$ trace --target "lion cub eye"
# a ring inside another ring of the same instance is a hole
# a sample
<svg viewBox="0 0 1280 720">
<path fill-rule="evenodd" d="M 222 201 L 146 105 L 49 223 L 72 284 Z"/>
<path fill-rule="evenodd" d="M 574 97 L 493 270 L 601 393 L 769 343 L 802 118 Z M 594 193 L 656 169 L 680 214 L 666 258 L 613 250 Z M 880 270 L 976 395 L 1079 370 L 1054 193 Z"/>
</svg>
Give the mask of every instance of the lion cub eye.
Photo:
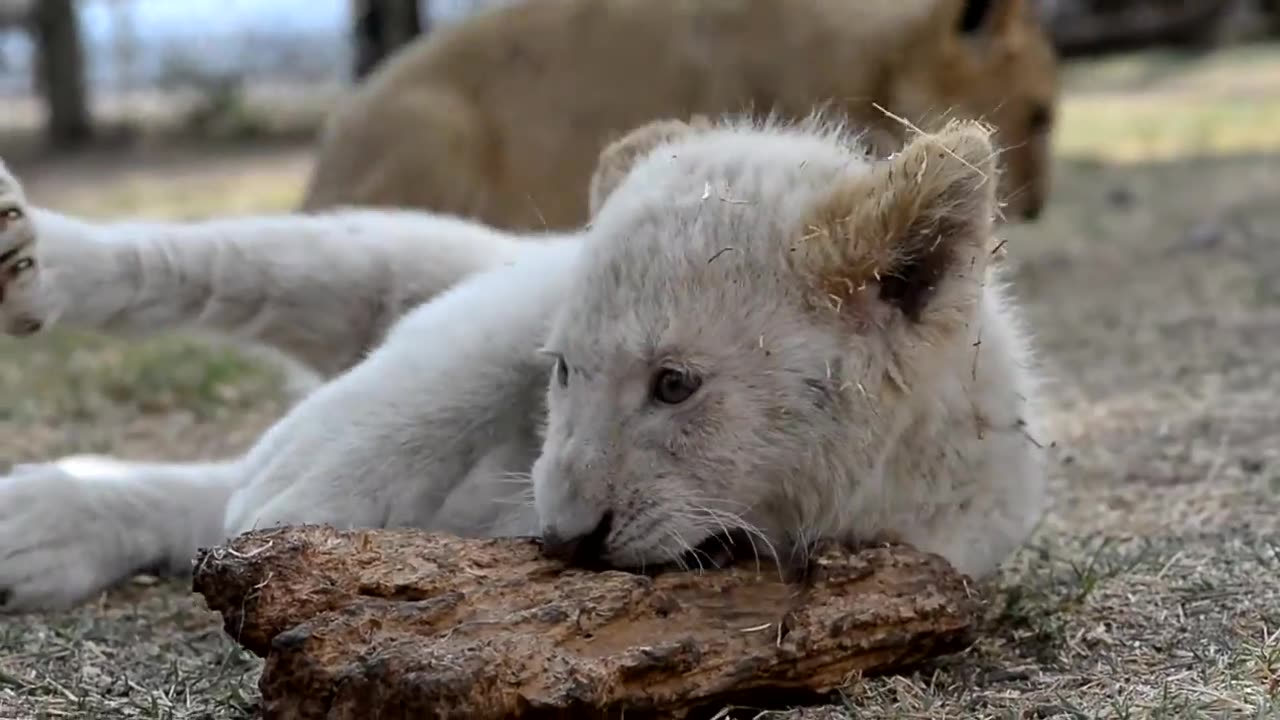
<svg viewBox="0 0 1280 720">
<path fill-rule="evenodd" d="M 662 368 L 655 374 L 652 392 L 654 399 L 665 404 L 673 405 L 682 403 L 690 398 L 700 387 L 702 382 L 700 377 L 684 369 L 678 368 Z"/>
<path fill-rule="evenodd" d="M 26 271 L 34 267 L 35 263 L 34 259 L 29 257 L 18 260 L 12 267 L 12 272 L 15 274 Z"/>
</svg>

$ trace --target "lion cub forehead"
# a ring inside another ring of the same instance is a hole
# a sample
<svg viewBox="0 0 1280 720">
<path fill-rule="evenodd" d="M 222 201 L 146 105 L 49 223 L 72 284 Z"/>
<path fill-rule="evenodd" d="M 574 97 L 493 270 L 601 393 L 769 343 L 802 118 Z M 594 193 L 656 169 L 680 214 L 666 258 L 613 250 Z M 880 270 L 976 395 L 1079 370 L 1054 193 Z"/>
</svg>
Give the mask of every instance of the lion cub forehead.
<svg viewBox="0 0 1280 720">
<path fill-rule="evenodd" d="M 646 240 L 675 241 L 692 250 L 699 240 L 720 241 L 724 231 L 741 232 L 744 221 L 774 228 L 798 223 L 838 178 L 865 172 L 871 163 L 856 138 L 819 124 L 778 127 L 727 123 L 705 131 L 690 133 L 655 148 L 633 167 L 613 198 L 592 224 L 601 230 L 605 243 L 621 240 L 629 244 Z"/>
<path fill-rule="evenodd" d="M 835 173 L 865 167 L 868 162 L 865 153 L 853 137 L 819 126 L 807 129 L 803 126 L 785 128 L 749 127 L 729 125 L 700 133 L 691 133 L 655 150 L 637 169 L 637 174 L 645 174 L 647 164 L 654 164 L 673 181 L 685 177 L 739 184 L 745 190 L 803 190 L 809 183 L 793 184 L 798 181 L 822 182 L 831 178 Z"/>
</svg>

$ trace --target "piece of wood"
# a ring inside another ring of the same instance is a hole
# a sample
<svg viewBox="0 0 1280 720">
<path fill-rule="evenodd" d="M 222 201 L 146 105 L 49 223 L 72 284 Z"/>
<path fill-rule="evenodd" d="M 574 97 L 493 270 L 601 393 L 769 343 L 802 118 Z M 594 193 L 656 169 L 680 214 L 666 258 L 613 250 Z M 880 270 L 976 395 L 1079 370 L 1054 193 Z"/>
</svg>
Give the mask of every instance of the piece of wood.
<svg viewBox="0 0 1280 720">
<path fill-rule="evenodd" d="M 542 556 L 534 539 L 472 540 L 408 530 L 340 531 L 317 525 L 245 533 L 226 545 L 200 552 L 193 586 L 224 619 L 225 630 L 240 644 L 267 659 L 260 683 L 265 717 L 280 720 L 398 718 L 688 717 L 731 704 L 784 702 L 834 690 L 858 675 L 904 668 L 967 643 L 979 609 L 965 579 L 940 557 L 901 547 L 819 551 L 804 582 L 782 582 L 775 566 L 747 562 L 710 572 L 666 572 L 653 577 L 616 571 L 574 571 Z"/>
</svg>

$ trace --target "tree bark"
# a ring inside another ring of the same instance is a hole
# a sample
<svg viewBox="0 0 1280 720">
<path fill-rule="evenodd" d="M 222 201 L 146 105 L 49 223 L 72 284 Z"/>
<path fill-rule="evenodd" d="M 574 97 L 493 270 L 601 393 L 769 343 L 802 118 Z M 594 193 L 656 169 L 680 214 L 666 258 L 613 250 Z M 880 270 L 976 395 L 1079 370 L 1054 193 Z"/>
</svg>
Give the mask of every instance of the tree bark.
<svg viewBox="0 0 1280 720">
<path fill-rule="evenodd" d="M 49 142 L 56 148 L 63 149 L 76 146 L 91 139 L 93 131 L 89 108 L 85 72 L 84 55 L 78 17 L 73 0 L 36 0 L 32 10 L 33 33 L 37 47 L 37 64 L 38 84 L 44 97 L 47 115 L 46 132 Z"/>
<path fill-rule="evenodd" d="M 355 59 L 354 76 L 358 80 L 366 76 L 387 57 L 400 47 L 409 42 L 426 30 L 418 0 L 353 0 Z"/>
<path fill-rule="evenodd" d="M 348 531 L 306 526 L 249 533 L 199 555 L 193 583 L 234 640 L 267 659 L 260 682 L 265 718 L 282 720 L 446 717 L 505 718 L 690 717 L 712 712 L 730 704 L 797 703 L 821 698 L 859 675 L 905 668 L 967 643 L 979 611 L 965 579 L 940 557 L 901 547 L 818 551 L 804 581 L 783 582 L 774 566 L 747 562 L 724 570 L 647 575 L 570 569 L 543 556 L 533 539 L 471 540 L 407 530 Z"/>
</svg>

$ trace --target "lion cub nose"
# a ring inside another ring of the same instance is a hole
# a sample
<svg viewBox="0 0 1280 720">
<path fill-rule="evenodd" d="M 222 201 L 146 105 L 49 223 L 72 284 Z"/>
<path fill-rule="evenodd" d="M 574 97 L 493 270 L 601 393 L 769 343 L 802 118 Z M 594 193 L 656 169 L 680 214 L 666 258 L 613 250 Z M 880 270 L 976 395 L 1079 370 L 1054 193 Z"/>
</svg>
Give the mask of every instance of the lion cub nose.
<svg viewBox="0 0 1280 720">
<path fill-rule="evenodd" d="M 605 552 L 605 543 L 612 526 L 613 516 L 611 512 L 606 512 L 597 523 L 595 527 L 587 532 L 567 535 L 562 533 L 553 527 L 547 527 L 542 534 L 542 546 L 544 554 L 572 565 L 583 567 L 599 565 Z"/>
</svg>

